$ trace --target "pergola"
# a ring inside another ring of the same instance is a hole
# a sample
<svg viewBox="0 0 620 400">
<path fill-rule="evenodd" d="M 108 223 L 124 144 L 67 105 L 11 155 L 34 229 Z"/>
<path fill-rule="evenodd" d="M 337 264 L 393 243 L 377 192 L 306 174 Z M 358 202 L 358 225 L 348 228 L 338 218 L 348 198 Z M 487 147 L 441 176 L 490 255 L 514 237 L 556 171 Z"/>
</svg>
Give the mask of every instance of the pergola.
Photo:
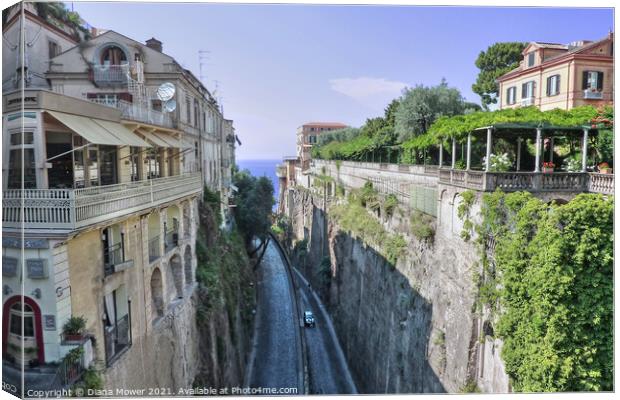
<svg viewBox="0 0 620 400">
<path fill-rule="evenodd" d="M 551 151 L 549 161 L 553 161 L 554 138 L 560 136 L 566 136 L 571 133 L 581 132 L 581 149 L 582 153 L 581 168 L 581 172 L 586 172 L 587 168 L 587 161 L 588 139 L 591 133 L 596 133 L 598 129 L 585 126 L 574 126 L 570 127 L 564 126 L 542 125 L 537 125 L 522 123 L 499 123 L 494 125 L 477 128 L 467 134 L 466 157 L 466 170 L 471 170 L 471 161 L 472 137 L 475 133 L 486 131 L 486 163 L 484 171 L 489 173 L 491 165 L 490 160 L 492 152 L 494 138 L 516 138 L 517 142 L 516 161 L 516 171 L 521 171 L 522 147 L 523 139 L 533 135 L 535 130 L 535 152 L 534 173 L 540 172 L 543 142 L 543 137 L 549 138 Z M 456 163 L 456 154 L 457 138 L 452 136 L 451 169 L 455 169 Z M 443 168 L 443 140 L 439 145 L 439 166 Z"/>
</svg>

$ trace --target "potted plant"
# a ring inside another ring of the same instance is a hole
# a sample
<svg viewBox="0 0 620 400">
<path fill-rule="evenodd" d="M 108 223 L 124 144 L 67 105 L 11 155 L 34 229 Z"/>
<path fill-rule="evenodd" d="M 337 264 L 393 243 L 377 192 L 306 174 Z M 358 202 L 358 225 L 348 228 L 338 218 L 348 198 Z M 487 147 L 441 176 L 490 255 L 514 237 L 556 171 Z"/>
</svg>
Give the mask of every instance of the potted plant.
<svg viewBox="0 0 620 400">
<path fill-rule="evenodd" d="M 83 317 L 78 317 L 72 316 L 63 326 L 63 331 L 64 337 L 66 341 L 80 341 L 83 339 L 83 335 L 86 324 L 86 319 Z"/>
<path fill-rule="evenodd" d="M 543 162 L 542 171 L 544 173 L 551 173 L 554 171 L 555 165 L 553 162 Z"/>
<path fill-rule="evenodd" d="M 610 168 L 608 163 L 607 162 L 603 162 L 597 165 L 600 173 L 603 174 L 612 174 L 612 168 Z"/>
</svg>

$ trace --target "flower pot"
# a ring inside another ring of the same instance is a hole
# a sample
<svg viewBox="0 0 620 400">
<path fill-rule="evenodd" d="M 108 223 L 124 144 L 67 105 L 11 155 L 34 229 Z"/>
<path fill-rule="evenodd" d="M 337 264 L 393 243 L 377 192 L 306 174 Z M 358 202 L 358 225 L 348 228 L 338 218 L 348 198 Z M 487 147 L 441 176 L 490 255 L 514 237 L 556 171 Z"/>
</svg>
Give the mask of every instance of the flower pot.
<svg viewBox="0 0 620 400">
<path fill-rule="evenodd" d="M 601 169 L 598 171 L 602 174 L 611 174 L 613 173 L 613 169 L 611 168 L 603 168 L 605 169 Z"/>
<path fill-rule="evenodd" d="M 83 335 L 81 334 L 65 334 L 64 337 L 65 341 L 77 342 L 81 342 L 83 339 Z"/>
<path fill-rule="evenodd" d="M 548 167 L 542 167 L 542 172 L 545 173 L 552 173 L 554 172 L 554 168 Z"/>
</svg>

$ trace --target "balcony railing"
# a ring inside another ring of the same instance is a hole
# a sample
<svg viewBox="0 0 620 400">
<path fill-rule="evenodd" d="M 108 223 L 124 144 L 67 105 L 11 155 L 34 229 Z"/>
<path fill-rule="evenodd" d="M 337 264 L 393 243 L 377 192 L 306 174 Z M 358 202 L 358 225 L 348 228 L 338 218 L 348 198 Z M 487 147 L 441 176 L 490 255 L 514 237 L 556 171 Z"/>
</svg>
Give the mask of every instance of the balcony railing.
<svg viewBox="0 0 620 400">
<path fill-rule="evenodd" d="M 153 262 L 161 257 L 161 246 L 160 237 L 161 236 L 157 235 L 156 236 L 150 239 L 149 240 L 148 246 L 149 252 L 149 262 Z"/>
<path fill-rule="evenodd" d="M 127 349 L 131 344 L 130 330 L 129 328 L 130 324 L 129 315 L 126 315 L 118 320 L 115 325 L 108 327 L 104 327 L 104 335 L 106 358 L 107 365 L 109 366 L 116 360 L 123 350 Z"/>
<path fill-rule="evenodd" d="M 78 189 L 12 189 L 3 191 L 3 227 L 21 228 L 23 222 L 26 229 L 39 229 L 52 230 L 56 229 L 73 230 L 114 218 L 132 214 L 201 191 L 201 176 L 197 173 L 186 174 L 120 184 Z M 22 201 L 24 207 L 22 212 Z"/>
<path fill-rule="evenodd" d="M 506 192 L 519 191 L 542 192 L 589 192 L 607 194 L 613 194 L 614 186 L 614 179 L 612 174 L 578 173 L 557 172 L 549 173 L 519 172 L 490 172 L 441 169 L 439 175 L 439 183 L 448 184 L 483 191 L 493 191 L 498 188 Z"/>
<path fill-rule="evenodd" d="M 172 128 L 176 127 L 175 121 L 172 118 L 170 113 L 166 113 L 149 108 L 141 104 L 113 98 L 88 98 L 89 101 L 102 105 L 119 109 L 122 114 L 122 118 L 129 120 L 147 123 L 153 125 L 157 125 Z"/>
<path fill-rule="evenodd" d="M 92 65 L 92 78 L 94 83 L 98 86 L 120 86 L 127 85 L 128 81 L 127 76 L 127 65 Z"/>
<path fill-rule="evenodd" d="M 165 247 L 165 251 L 168 252 L 178 246 L 179 241 L 179 237 L 178 228 L 174 228 L 167 231 L 166 230 L 165 237 L 165 241 L 164 243 Z"/>
<path fill-rule="evenodd" d="M 599 100 L 603 98 L 603 93 L 598 91 L 594 91 L 587 89 L 585 90 L 584 91 L 584 99 L 599 99 Z"/>
<path fill-rule="evenodd" d="M 123 242 L 120 242 L 104 250 L 104 275 L 107 276 L 117 272 L 124 270 L 133 266 L 133 260 L 127 260 L 126 257 Z"/>
</svg>

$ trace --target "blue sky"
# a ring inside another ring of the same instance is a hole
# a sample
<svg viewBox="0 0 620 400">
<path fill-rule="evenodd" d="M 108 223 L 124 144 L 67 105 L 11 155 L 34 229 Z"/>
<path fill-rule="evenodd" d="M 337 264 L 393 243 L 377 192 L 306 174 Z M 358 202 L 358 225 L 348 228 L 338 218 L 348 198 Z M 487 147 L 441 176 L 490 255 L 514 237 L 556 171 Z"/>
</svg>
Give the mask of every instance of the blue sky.
<svg viewBox="0 0 620 400">
<path fill-rule="evenodd" d="M 479 103 L 479 97 L 470 90 L 478 72 L 474 62 L 480 51 L 499 41 L 540 41 L 566 43 L 576 40 L 603 38 L 613 26 L 613 9 L 555 8 L 526 8 L 374 6 L 273 5 L 118 3 L 75 3 L 74 10 L 93 26 L 116 31 L 140 41 L 155 37 L 163 42 L 164 51 L 199 76 L 199 50 L 209 50 L 209 60 L 203 68 L 204 82 L 211 91 L 218 81 L 226 118 L 233 119 L 236 130 L 243 144 L 237 151 L 240 159 L 275 159 L 295 154 L 295 135 L 297 126 L 309 121 L 337 121 L 359 127 L 368 117 L 380 116 L 388 101 L 399 96 L 403 87 L 418 84 L 435 85 L 445 76 L 450 85 L 458 88 L 467 100 Z"/>
</svg>

